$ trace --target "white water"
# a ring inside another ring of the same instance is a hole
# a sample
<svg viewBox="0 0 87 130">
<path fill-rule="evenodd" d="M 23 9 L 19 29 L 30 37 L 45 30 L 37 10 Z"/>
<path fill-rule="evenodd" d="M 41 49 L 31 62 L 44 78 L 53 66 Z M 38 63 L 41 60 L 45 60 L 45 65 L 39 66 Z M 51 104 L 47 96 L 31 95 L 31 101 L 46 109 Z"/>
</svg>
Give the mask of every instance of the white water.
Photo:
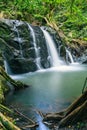
<svg viewBox="0 0 87 130">
<path fill-rule="evenodd" d="M 39 52 L 39 48 L 37 48 L 36 40 L 34 31 L 32 27 L 28 24 L 28 27 L 31 32 L 31 33 L 33 40 L 34 50 L 35 48 L 36 60 L 37 68 L 40 69 L 41 69 L 40 57 Z"/>
<path fill-rule="evenodd" d="M 14 40 L 17 40 L 19 44 L 21 57 L 23 58 L 23 54 L 21 42 L 22 42 L 22 38 L 21 40 L 18 30 L 16 26 L 14 26 L 14 30 L 15 30 L 17 34 L 17 38 L 14 38 Z M 17 22 L 17 24 L 18 24 L 18 23 Z"/>
<path fill-rule="evenodd" d="M 4 59 L 4 64 L 6 73 L 7 73 L 9 72 L 11 75 L 12 73 L 7 61 L 5 60 Z"/>
<path fill-rule="evenodd" d="M 49 33 L 45 30 L 42 29 L 42 30 L 44 34 L 47 45 L 47 47 L 51 56 L 51 62 L 52 66 L 58 66 L 64 63 L 60 60 L 60 59 L 58 55 L 57 48 L 56 50 L 55 44 Z"/>
<path fill-rule="evenodd" d="M 67 55 L 67 59 L 69 56 L 71 63 L 75 63 L 74 62 L 73 58 L 69 50 L 66 49 Z"/>
</svg>

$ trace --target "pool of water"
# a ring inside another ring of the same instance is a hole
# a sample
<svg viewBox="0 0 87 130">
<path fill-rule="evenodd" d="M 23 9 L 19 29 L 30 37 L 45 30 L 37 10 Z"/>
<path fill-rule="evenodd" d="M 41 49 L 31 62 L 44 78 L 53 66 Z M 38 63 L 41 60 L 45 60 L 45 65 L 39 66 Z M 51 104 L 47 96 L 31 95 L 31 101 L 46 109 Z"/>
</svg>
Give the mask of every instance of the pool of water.
<svg viewBox="0 0 87 130">
<path fill-rule="evenodd" d="M 62 66 L 56 67 L 46 70 L 40 70 L 36 72 L 23 74 L 21 75 L 12 75 L 11 77 L 16 80 L 19 80 L 26 84 L 30 85 L 31 86 L 27 88 L 13 93 L 13 95 L 11 95 L 11 93 L 8 95 L 7 100 L 8 103 L 16 108 L 17 108 L 32 118 L 34 115 L 35 121 L 36 119 L 39 123 L 39 128 L 38 126 L 37 130 L 49 130 L 49 128 L 44 125 L 41 121 L 41 119 L 39 115 L 38 115 L 34 113 L 38 110 L 44 113 L 49 112 L 56 112 L 60 111 L 64 109 L 74 100 L 82 93 L 82 89 L 86 78 L 87 76 L 87 66 L 76 65 L 73 65 L 69 66 Z"/>
</svg>

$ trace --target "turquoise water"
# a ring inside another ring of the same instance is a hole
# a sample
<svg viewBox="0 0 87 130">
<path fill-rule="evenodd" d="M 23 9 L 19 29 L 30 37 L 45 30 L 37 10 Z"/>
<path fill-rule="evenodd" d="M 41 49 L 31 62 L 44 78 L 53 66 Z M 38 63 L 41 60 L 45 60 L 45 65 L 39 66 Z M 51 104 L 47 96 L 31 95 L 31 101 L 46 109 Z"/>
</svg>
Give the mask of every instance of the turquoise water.
<svg viewBox="0 0 87 130">
<path fill-rule="evenodd" d="M 35 114 L 37 110 L 39 110 L 44 113 L 49 112 L 57 112 L 62 110 L 65 108 L 82 93 L 82 89 L 86 78 L 87 76 L 87 66 L 76 65 L 73 65 L 69 66 L 62 66 L 56 67 L 46 70 L 41 70 L 33 73 L 29 73 L 20 75 L 17 75 L 11 76 L 13 79 L 22 81 L 22 82 L 27 84 L 31 86 L 27 88 L 19 91 L 18 92 L 14 92 L 12 96 L 11 97 L 11 93 L 8 95 L 7 100 L 8 103 L 16 108 L 17 108 L 32 118 L 32 114 L 34 116 L 35 120 L 37 120 L 39 123 L 39 128 L 38 126 L 37 130 L 47 130 L 49 129 L 42 123 L 41 124 L 41 119 L 39 115 L 37 114 Z"/>
</svg>

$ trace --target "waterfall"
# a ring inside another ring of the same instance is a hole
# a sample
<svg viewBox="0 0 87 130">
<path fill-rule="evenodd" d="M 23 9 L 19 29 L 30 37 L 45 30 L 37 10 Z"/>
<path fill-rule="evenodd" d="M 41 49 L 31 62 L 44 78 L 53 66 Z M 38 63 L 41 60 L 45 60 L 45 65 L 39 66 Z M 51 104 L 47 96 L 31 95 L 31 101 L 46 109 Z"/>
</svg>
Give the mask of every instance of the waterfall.
<svg viewBox="0 0 87 130">
<path fill-rule="evenodd" d="M 14 30 L 15 30 L 17 34 L 17 38 L 13 39 L 17 41 L 18 41 L 20 50 L 21 58 L 23 58 L 22 46 L 21 42 L 23 41 L 21 39 L 17 28 L 16 25 L 15 25 L 13 29 Z M 15 23 L 18 24 L 18 21 Z"/>
<path fill-rule="evenodd" d="M 11 74 L 12 74 L 12 72 L 7 61 L 8 60 L 4 60 L 4 64 L 6 73 Z"/>
<path fill-rule="evenodd" d="M 71 63 L 71 65 L 74 64 L 78 64 L 73 60 L 74 54 L 72 58 L 72 56 L 70 52 L 62 43 L 62 41 L 58 35 L 56 35 L 56 32 L 48 29 L 50 32 L 50 33 L 42 27 L 30 25 L 30 24 L 25 22 L 15 21 L 13 20 L 12 22 L 11 20 L 7 27 L 7 29 L 9 25 L 9 34 L 10 43 L 9 40 L 6 41 L 8 45 L 9 46 L 7 47 L 6 45 L 4 52 L 4 56 L 7 61 L 5 62 L 6 72 L 11 73 L 10 71 L 12 71 L 12 74 L 19 74 L 31 72 L 34 72 L 38 70 L 45 69 L 52 67 L 54 67 L 54 69 L 61 66 Z M 11 50 L 8 48 L 10 46 L 14 49 Z M 15 50 L 17 50 L 17 54 L 16 52 Z M 11 36 L 12 34 L 12 38 Z"/>
<path fill-rule="evenodd" d="M 57 48 L 56 50 L 55 44 L 52 38 L 49 33 L 45 30 L 41 28 L 44 34 L 47 46 L 48 49 L 51 57 L 51 62 L 52 66 L 57 66 L 63 64 L 63 63 L 60 59 L 58 55 Z"/>
<path fill-rule="evenodd" d="M 27 24 L 29 29 L 31 32 L 31 33 L 33 40 L 34 49 L 35 49 L 36 58 L 35 61 L 36 59 L 36 64 L 38 69 L 41 69 L 40 57 L 39 52 L 39 48 L 37 47 L 35 35 L 33 28 L 28 24 Z"/>
<path fill-rule="evenodd" d="M 71 63 L 74 63 L 74 61 L 70 51 L 67 49 L 66 50 L 66 59 L 68 60 L 69 57 Z"/>
</svg>

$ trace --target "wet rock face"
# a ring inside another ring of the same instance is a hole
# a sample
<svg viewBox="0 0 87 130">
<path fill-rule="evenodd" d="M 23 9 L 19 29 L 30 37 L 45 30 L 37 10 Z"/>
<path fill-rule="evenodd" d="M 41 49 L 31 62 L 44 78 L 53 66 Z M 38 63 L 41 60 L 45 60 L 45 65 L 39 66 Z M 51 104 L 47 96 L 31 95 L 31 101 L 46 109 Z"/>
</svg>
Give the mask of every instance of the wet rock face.
<svg viewBox="0 0 87 130">
<path fill-rule="evenodd" d="M 45 39 L 41 30 L 40 27 L 36 26 L 31 26 L 34 31 L 35 39 L 36 39 L 35 44 L 36 44 L 34 47 L 34 42 L 32 34 L 30 29 L 29 28 L 28 23 L 15 20 L 1 20 L 0 23 L 0 30 L 1 28 L 0 35 L 0 39 L 1 37 L 0 44 L 3 45 L 4 45 L 3 54 L 3 56 L 5 60 L 10 68 L 11 72 L 14 74 L 24 73 L 36 71 L 38 68 L 36 61 L 37 60 L 36 51 L 36 46 L 37 48 L 40 60 L 41 68 L 48 68 L 50 67 L 50 63 L 48 59 L 48 53 L 45 41 Z"/>
<path fill-rule="evenodd" d="M 10 66 L 11 70 L 12 73 L 15 74 L 20 74 L 29 72 L 29 71 L 33 72 L 33 71 L 37 70 L 37 67 L 34 60 L 32 59 L 26 60 L 28 59 L 22 58 L 16 58 L 8 61 L 8 65 Z"/>
<path fill-rule="evenodd" d="M 29 72 L 33 72 L 39 69 L 43 69 L 50 68 L 51 66 L 51 57 L 49 53 L 49 49 L 47 47 L 46 40 L 44 35 L 43 32 L 39 26 L 32 26 L 25 22 L 14 20 L 7 20 L 3 19 L 1 20 L 0 21 L 0 65 L 3 65 L 2 54 L 3 56 L 3 57 L 10 69 L 12 75 L 13 74 L 20 74 Z M 65 47 L 61 39 L 55 31 L 48 27 L 42 27 L 49 32 L 53 40 L 54 40 L 57 51 L 62 60 L 63 60 L 67 63 L 70 63 L 69 59 L 70 58 L 66 58 L 66 48 L 71 52 L 74 59 L 74 60 L 83 64 L 87 64 L 87 50 L 83 47 L 84 48 L 80 47 L 76 48 Z M 8 73 L 10 73 L 8 68 Z M 68 61 L 66 60 L 68 59 Z"/>
<path fill-rule="evenodd" d="M 79 63 L 82 64 L 87 64 L 87 45 L 77 45 L 79 46 L 75 45 L 77 46 L 73 48 L 73 47 L 70 48 L 69 46 L 69 49 L 73 57 L 74 61 Z"/>
<path fill-rule="evenodd" d="M 80 54 L 81 56 L 78 59 L 79 62 L 83 64 L 87 64 L 87 47 L 84 49 L 83 53 L 80 51 Z M 82 54 L 81 53 L 82 53 Z"/>
<path fill-rule="evenodd" d="M 48 52 L 46 43 L 44 35 L 40 28 L 41 27 L 35 26 L 33 26 L 34 31 L 35 33 L 37 46 L 40 57 L 40 61 L 42 68 L 47 68 L 51 67 L 50 62 L 48 59 L 49 53 Z"/>
</svg>

